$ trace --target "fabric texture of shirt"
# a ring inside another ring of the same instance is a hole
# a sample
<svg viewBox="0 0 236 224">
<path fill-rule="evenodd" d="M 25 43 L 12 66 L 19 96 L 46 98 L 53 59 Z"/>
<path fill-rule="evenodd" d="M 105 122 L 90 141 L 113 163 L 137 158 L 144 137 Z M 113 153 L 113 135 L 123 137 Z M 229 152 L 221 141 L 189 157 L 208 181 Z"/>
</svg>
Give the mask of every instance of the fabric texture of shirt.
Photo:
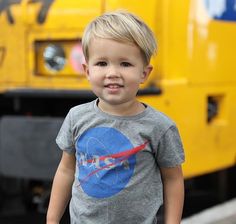
<svg viewBox="0 0 236 224">
<path fill-rule="evenodd" d="M 108 114 L 100 110 L 97 105 L 97 100 L 84 104 L 72 108 L 67 115 L 57 137 L 56 141 L 59 147 L 69 153 L 74 153 L 76 157 L 76 167 L 75 178 L 72 189 L 72 197 L 70 203 L 70 216 L 72 224 L 114 224 L 119 223 L 126 224 L 152 224 L 156 223 L 156 214 L 163 201 L 163 189 L 159 167 L 174 167 L 184 162 L 184 153 L 180 137 L 175 124 L 172 120 L 162 113 L 147 105 L 144 111 L 138 115 L 122 117 Z"/>
</svg>

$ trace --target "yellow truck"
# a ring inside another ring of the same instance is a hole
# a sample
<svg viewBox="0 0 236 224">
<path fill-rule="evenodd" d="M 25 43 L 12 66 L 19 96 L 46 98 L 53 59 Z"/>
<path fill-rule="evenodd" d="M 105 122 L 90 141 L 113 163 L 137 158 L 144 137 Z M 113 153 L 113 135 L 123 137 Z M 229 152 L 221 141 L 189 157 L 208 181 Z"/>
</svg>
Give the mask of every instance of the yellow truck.
<svg viewBox="0 0 236 224">
<path fill-rule="evenodd" d="M 81 48 L 81 38 L 85 27 L 90 20 L 104 12 L 119 9 L 124 9 L 139 15 L 152 29 L 156 36 L 158 43 L 158 54 L 151 61 L 154 69 L 149 80 L 141 89 L 138 94 L 140 100 L 147 103 L 170 116 L 178 125 L 184 145 L 186 156 L 186 161 L 183 167 L 185 179 L 189 179 L 236 165 L 236 68 L 235 63 L 236 41 L 236 13 L 233 1 L 227 0 L 218 1 L 210 0 L 128 0 L 0 0 L 0 176 L 6 176 L 45 180 L 51 180 L 56 168 L 60 155 L 54 143 L 54 139 L 63 119 L 69 108 L 77 104 L 83 103 L 95 98 L 90 89 L 81 65 L 84 59 Z"/>
</svg>

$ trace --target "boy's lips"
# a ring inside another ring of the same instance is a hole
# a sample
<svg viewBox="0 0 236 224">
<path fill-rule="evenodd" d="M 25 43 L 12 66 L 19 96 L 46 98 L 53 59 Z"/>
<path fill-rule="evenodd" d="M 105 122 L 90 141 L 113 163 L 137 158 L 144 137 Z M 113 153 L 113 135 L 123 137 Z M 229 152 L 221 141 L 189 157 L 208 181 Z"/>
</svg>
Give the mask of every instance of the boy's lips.
<svg viewBox="0 0 236 224">
<path fill-rule="evenodd" d="M 106 84 L 105 87 L 111 89 L 115 89 L 119 88 L 124 87 L 123 85 L 115 83 L 109 83 L 111 84 Z"/>
</svg>

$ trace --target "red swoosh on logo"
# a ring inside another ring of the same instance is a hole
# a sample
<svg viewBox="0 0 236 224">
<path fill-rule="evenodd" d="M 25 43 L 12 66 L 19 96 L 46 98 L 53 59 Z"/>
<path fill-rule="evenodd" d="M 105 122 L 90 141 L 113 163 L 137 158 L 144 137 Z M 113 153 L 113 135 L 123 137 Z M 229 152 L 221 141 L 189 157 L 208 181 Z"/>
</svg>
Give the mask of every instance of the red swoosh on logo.
<svg viewBox="0 0 236 224">
<path fill-rule="evenodd" d="M 105 169 L 109 167 L 122 162 L 126 160 L 131 156 L 137 153 L 145 148 L 148 143 L 148 141 L 145 142 L 145 143 L 139 146 L 133 148 L 129 150 L 124 151 L 119 153 L 103 156 L 100 157 L 99 160 L 106 160 L 104 159 L 109 158 L 120 159 L 112 163 L 111 163 L 95 170 L 87 175 L 82 181 L 81 179 L 79 186 L 83 184 L 85 182 L 93 175 L 99 172 L 100 171 Z M 91 159 L 86 161 L 89 163 L 92 163 L 93 161 L 93 159 Z"/>
<path fill-rule="evenodd" d="M 137 153 L 145 148 L 148 143 L 148 141 L 145 142 L 145 143 L 141 145 L 125 151 L 114 154 L 112 154 L 104 156 L 99 157 L 99 160 L 103 161 L 107 158 L 113 158 L 113 159 L 125 157 L 129 157 Z M 92 163 L 93 161 L 93 159 L 91 159 L 86 161 L 89 163 Z"/>
</svg>

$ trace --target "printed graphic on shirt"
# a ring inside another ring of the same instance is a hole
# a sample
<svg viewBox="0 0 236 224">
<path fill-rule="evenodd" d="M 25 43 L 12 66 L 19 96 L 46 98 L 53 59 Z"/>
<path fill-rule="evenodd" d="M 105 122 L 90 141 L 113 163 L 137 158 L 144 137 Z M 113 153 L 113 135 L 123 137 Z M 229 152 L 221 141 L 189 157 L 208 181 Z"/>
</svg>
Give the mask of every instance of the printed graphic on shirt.
<svg viewBox="0 0 236 224">
<path fill-rule="evenodd" d="M 134 168 L 136 163 L 136 154 L 147 146 L 147 142 L 139 146 L 134 147 L 128 139 L 128 138 L 116 129 L 107 127 L 95 127 L 97 128 L 92 128 L 83 133 L 76 143 L 76 150 L 77 164 L 79 171 L 78 178 L 80 185 L 85 193 L 91 197 L 102 198 L 110 197 L 118 193 L 123 190 L 130 180 L 134 172 Z"/>
</svg>

